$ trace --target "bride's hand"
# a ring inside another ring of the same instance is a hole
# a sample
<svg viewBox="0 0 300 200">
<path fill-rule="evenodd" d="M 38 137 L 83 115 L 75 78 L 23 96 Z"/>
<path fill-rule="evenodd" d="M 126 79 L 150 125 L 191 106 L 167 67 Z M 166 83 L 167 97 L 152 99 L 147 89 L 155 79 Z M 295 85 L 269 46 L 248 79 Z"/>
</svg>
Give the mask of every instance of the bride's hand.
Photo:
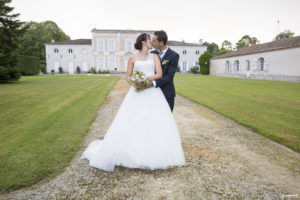
<svg viewBox="0 0 300 200">
<path fill-rule="evenodd" d="M 132 85 L 136 88 L 142 88 L 143 90 L 143 85 L 134 84 Z"/>
</svg>

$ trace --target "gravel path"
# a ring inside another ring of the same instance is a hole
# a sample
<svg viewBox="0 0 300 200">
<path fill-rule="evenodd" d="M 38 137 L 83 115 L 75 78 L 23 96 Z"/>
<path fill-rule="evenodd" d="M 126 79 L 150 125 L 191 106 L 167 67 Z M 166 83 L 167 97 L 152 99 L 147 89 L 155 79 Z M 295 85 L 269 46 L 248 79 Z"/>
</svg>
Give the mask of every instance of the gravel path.
<svg viewBox="0 0 300 200">
<path fill-rule="evenodd" d="M 92 125 L 90 131 L 87 135 L 81 149 L 62 174 L 49 181 L 43 181 L 29 188 L 25 188 L 0 196 L 0 199 L 152 199 L 248 199 L 300 199 L 300 154 L 259 135 L 227 118 L 203 106 L 196 104 L 178 94 L 175 101 L 174 116 L 181 135 L 182 144 L 187 164 L 186 166 L 154 171 L 137 169 L 130 169 L 117 166 L 113 172 L 107 172 L 88 166 L 88 160 L 79 160 L 83 151 L 92 140 L 102 139 L 129 88 L 126 81 L 122 78 L 110 93 L 107 100 L 99 110 L 96 119 Z"/>
</svg>

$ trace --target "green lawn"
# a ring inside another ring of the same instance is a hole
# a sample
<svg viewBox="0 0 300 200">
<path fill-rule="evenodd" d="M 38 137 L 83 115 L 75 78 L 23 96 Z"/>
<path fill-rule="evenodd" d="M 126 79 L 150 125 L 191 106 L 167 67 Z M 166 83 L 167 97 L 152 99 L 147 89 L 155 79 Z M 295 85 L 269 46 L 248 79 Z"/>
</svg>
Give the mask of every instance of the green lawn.
<svg viewBox="0 0 300 200">
<path fill-rule="evenodd" d="M 197 75 L 175 75 L 175 82 L 176 92 L 190 99 L 195 102 L 203 105 L 236 121 L 241 124 L 249 127 L 256 132 L 282 144 L 300 153 L 300 83 L 296 82 L 290 82 L 263 80 L 247 79 L 224 77 Z"/>
<path fill-rule="evenodd" d="M 0 191 L 4 192 L 33 184 L 40 180 L 52 177 L 62 172 L 69 162 L 79 149 L 84 137 L 89 130 L 89 126 L 94 120 L 96 116 L 96 112 L 105 100 L 107 95 L 118 79 L 118 77 L 107 77 L 76 75 L 61 75 L 57 76 L 23 76 L 17 83 L 0 84 Z"/>
</svg>

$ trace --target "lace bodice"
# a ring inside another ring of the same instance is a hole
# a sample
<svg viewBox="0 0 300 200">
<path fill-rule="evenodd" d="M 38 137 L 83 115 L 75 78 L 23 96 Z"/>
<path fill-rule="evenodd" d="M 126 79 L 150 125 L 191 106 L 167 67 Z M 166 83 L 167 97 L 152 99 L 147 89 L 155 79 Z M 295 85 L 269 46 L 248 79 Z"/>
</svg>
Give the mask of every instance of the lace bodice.
<svg viewBox="0 0 300 200">
<path fill-rule="evenodd" d="M 148 56 L 146 60 L 137 60 L 135 61 L 133 70 L 137 70 L 145 73 L 147 75 L 145 76 L 150 76 L 155 74 L 155 65 L 153 57 L 153 54 L 149 52 Z"/>
</svg>

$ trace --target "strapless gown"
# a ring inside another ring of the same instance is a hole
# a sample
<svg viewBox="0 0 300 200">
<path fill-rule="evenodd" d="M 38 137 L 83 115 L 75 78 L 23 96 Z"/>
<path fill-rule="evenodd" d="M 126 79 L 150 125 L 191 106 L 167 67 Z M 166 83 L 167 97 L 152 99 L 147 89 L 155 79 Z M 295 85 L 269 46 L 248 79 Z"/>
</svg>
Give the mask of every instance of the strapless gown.
<svg viewBox="0 0 300 200">
<path fill-rule="evenodd" d="M 90 166 L 107 171 L 113 171 L 116 165 L 131 168 L 136 168 L 152 170 L 159 169 L 165 169 L 177 166 L 185 166 L 185 159 L 183 151 L 179 132 L 176 125 L 173 115 L 163 93 L 160 88 L 153 87 L 137 93 L 132 85 L 123 100 L 110 126 L 102 140 L 95 140 L 90 143 L 82 154 L 81 159 L 88 159 Z M 155 74 L 155 66 L 153 58 L 153 54 L 149 53 L 147 60 L 139 60 L 134 63 L 134 70 L 138 70 L 143 72 L 148 76 Z"/>
</svg>

